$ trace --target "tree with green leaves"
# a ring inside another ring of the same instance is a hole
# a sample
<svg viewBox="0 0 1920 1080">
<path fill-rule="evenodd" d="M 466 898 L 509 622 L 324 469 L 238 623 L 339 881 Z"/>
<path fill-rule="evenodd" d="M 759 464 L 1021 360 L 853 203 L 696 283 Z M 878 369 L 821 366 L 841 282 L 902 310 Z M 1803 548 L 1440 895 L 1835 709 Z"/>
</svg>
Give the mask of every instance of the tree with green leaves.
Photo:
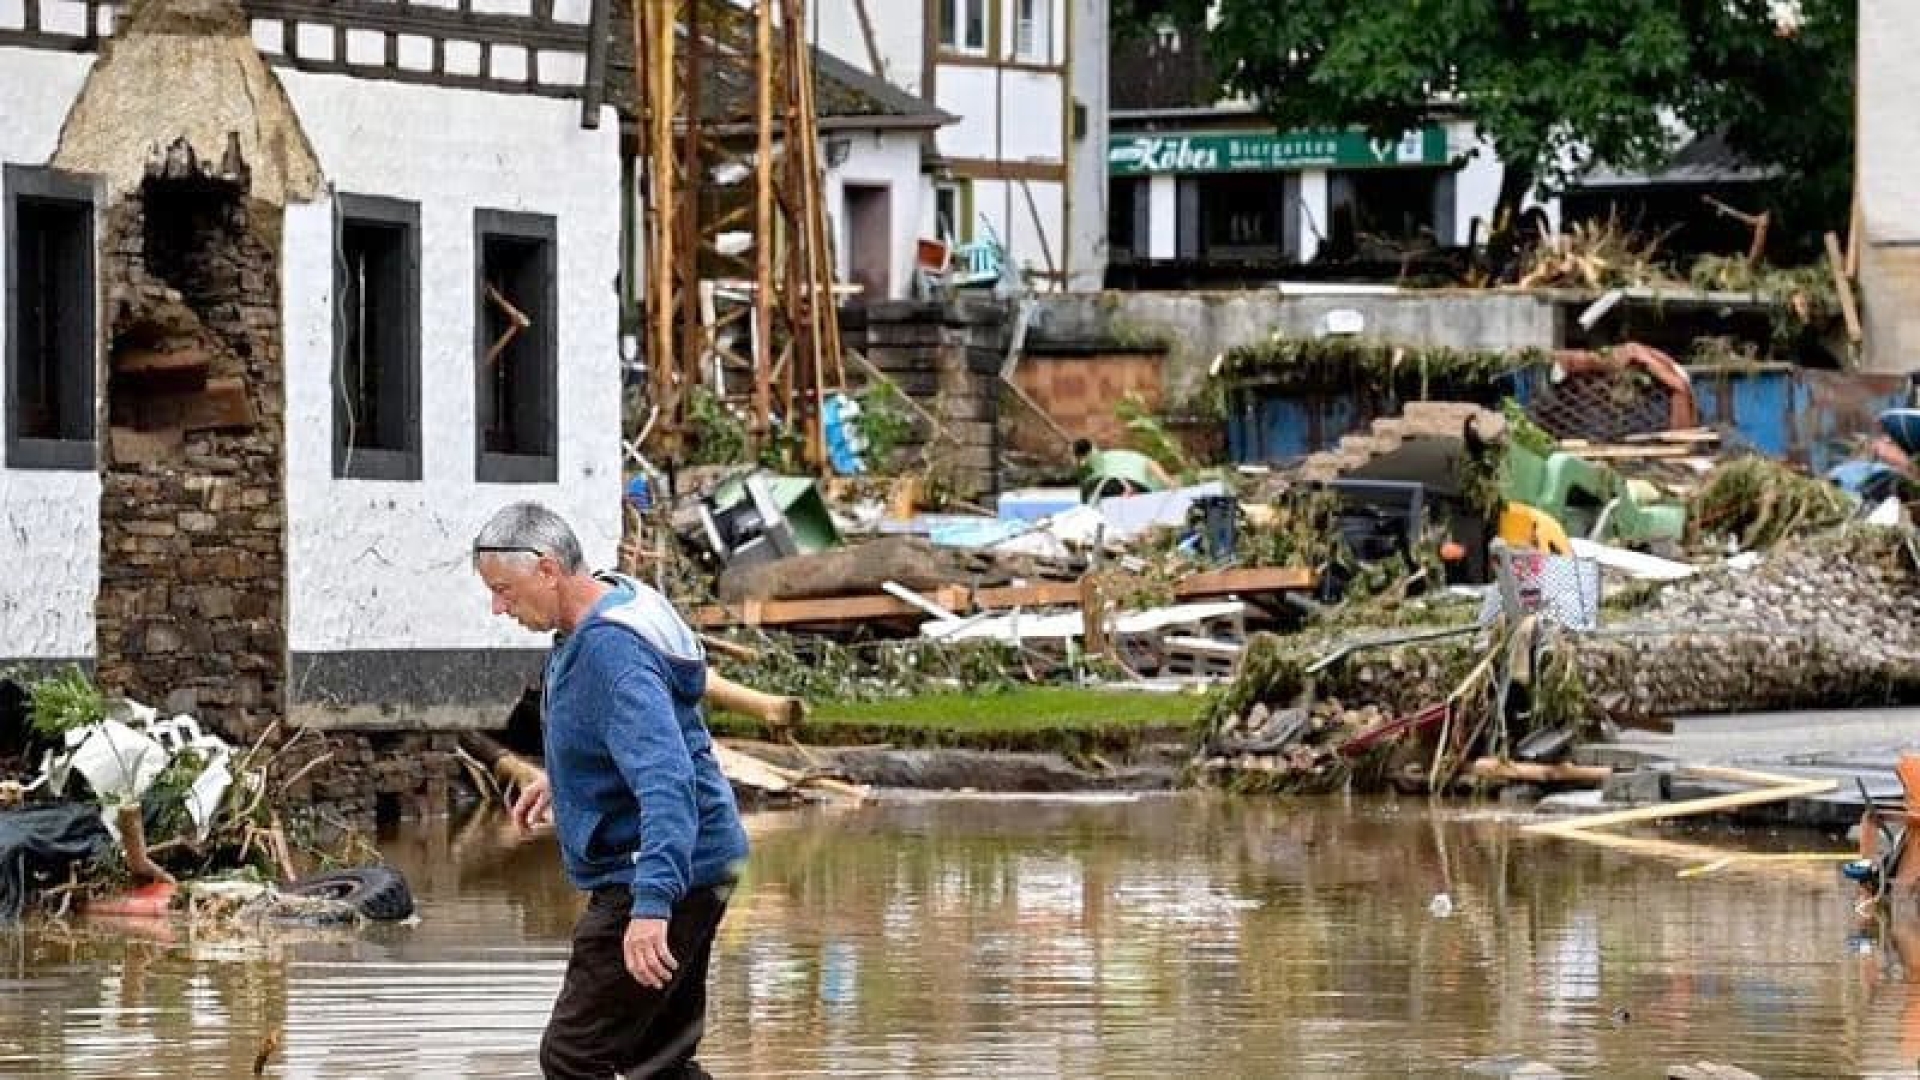
<svg viewBox="0 0 1920 1080">
<path fill-rule="evenodd" d="M 1196 27 L 1212 8 L 1207 44 L 1225 90 L 1247 96 L 1281 127 L 1356 126 L 1389 137 L 1445 112 L 1469 116 L 1504 165 L 1494 222 L 1513 222 L 1525 196 L 1538 185 L 1557 189 L 1595 161 L 1626 168 L 1656 168 L 1678 148 L 1682 131 L 1723 133 L 1730 148 L 1752 164 L 1779 168 L 1799 230 L 1813 234 L 1844 221 L 1851 186 L 1853 73 L 1856 16 L 1853 0 L 1216 0 L 1114 0 L 1114 22 L 1119 35 L 1146 29 L 1163 20 Z"/>
</svg>

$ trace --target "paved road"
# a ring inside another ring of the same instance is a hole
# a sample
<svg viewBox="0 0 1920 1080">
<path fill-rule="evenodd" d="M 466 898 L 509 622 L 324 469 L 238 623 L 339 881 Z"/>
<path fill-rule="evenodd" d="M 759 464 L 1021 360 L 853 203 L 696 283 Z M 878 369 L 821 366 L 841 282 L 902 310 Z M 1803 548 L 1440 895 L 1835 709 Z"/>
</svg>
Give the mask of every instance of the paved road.
<svg viewBox="0 0 1920 1080">
<path fill-rule="evenodd" d="M 1838 782 L 1835 792 L 1821 799 L 1796 801 L 1782 808 L 1786 820 L 1833 826 L 1857 820 L 1861 802 L 1858 783 L 1864 783 L 1876 800 L 1899 799 L 1901 790 L 1893 771 L 1902 750 L 1920 751 L 1920 708 L 1879 709 L 1717 715 L 1676 718 L 1672 734 L 1628 731 L 1615 742 L 1581 747 L 1576 759 L 1627 770 L 1636 766 L 1724 765 L 1795 776 L 1832 777 Z M 1670 794 L 1675 799 L 1738 790 L 1737 786 L 1676 779 Z"/>
</svg>

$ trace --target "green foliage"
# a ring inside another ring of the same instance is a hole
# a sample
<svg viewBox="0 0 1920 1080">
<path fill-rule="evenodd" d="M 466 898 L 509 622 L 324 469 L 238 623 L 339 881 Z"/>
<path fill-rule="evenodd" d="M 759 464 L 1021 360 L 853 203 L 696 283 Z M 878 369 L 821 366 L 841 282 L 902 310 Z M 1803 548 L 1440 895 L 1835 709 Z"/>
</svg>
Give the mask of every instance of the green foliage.
<svg viewBox="0 0 1920 1080">
<path fill-rule="evenodd" d="M 1825 264 L 1783 269 L 1754 265 L 1743 257 L 1706 256 L 1696 261 L 1689 272 L 1689 283 L 1701 290 L 1749 293 L 1772 304 L 1771 329 L 1775 346 L 1788 345 L 1804 328 L 1821 328 L 1840 316 L 1841 307 L 1831 271 Z"/>
<path fill-rule="evenodd" d="M 148 830 L 149 840 L 157 841 L 185 834 L 192 829 L 192 819 L 186 805 L 186 796 L 192 784 L 208 764 L 208 757 L 201 751 L 186 749 L 175 755 L 149 787 L 142 800 L 145 805 L 154 808 L 154 818 Z"/>
<path fill-rule="evenodd" d="M 1221 375 L 1229 380 L 1263 384 L 1303 393 L 1362 390 L 1384 393 L 1403 400 L 1455 399 L 1492 400 L 1503 395 L 1513 373 L 1529 367 L 1549 365 L 1551 358 L 1544 350 L 1461 350 L 1444 347 L 1408 346 L 1351 338 L 1311 339 L 1277 337 L 1232 349 L 1224 358 Z"/>
<path fill-rule="evenodd" d="M 1748 456 L 1719 465 L 1690 499 L 1688 524 L 1697 537 L 1732 536 L 1745 549 L 1765 550 L 1790 537 L 1817 532 L 1846 521 L 1854 510 L 1853 501 L 1837 487 L 1794 471 L 1788 466 L 1764 457 Z"/>
<path fill-rule="evenodd" d="M 1186 454 L 1177 437 L 1169 431 L 1160 417 L 1152 412 L 1136 393 L 1127 393 L 1116 406 L 1116 413 L 1125 425 L 1134 447 L 1159 463 L 1172 474 L 1177 476 L 1193 472 L 1195 466 Z"/>
<path fill-rule="evenodd" d="M 796 735 L 803 743 L 818 745 L 872 745 L 965 747 L 978 749 L 1080 752 L 1130 748 L 1143 742 L 1187 738 L 1204 701 L 1200 697 L 1049 686 L 1005 686 L 987 691 L 947 691 L 885 701 L 851 702 L 828 701 L 813 707 Z M 754 722 L 722 714 L 709 718 L 716 733 L 751 737 L 759 733 Z"/>
<path fill-rule="evenodd" d="M 1730 148 L 1757 164 L 1781 166 L 1821 214 L 1796 216 L 1797 228 L 1812 232 L 1844 217 L 1850 177 L 1855 14 L 1850 0 L 1801 0 L 1799 25 L 1784 28 L 1776 5 L 1763 0 L 1294 0 L 1220 0 L 1207 47 L 1226 86 L 1257 101 L 1280 127 L 1359 126 L 1386 138 L 1427 122 L 1457 97 L 1506 165 L 1501 210 L 1510 217 L 1533 179 L 1560 186 L 1594 160 L 1625 167 L 1656 167 L 1674 151 L 1673 119 L 1699 132 L 1724 132 Z M 1114 18 L 1147 24 L 1170 13 L 1191 20 L 1190 5 L 1130 0 Z"/>
<path fill-rule="evenodd" d="M 1338 526 L 1339 496 L 1330 490 L 1319 488 L 1292 488 L 1273 501 L 1267 512 L 1249 516 L 1239 535 L 1237 551 L 1245 565 L 1252 566 L 1320 568 L 1334 560 L 1340 553 Z"/>
<path fill-rule="evenodd" d="M 1544 457 L 1556 452 L 1557 442 L 1552 435 L 1533 421 L 1515 399 L 1510 397 L 1502 400 L 1501 407 L 1508 426 L 1508 438 L 1512 444 Z"/>
<path fill-rule="evenodd" d="M 46 739 L 56 739 L 66 732 L 100 722 L 105 718 L 105 701 L 103 695 L 78 667 L 70 668 L 32 684 L 29 689 L 32 718 L 31 725 L 35 733 Z"/>
<path fill-rule="evenodd" d="M 885 474 L 897 450 L 911 438 L 915 431 L 915 420 L 903 396 L 891 382 L 877 382 L 858 395 L 860 411 L 854 425 L 866 442 L 866 458 L 869 468 L 878 473 Z"/>
<path fill-rule="evenodd" d="M 708 388 L 696 385 L 688 394 L 687 413 L 690 426 L 695 434 L 694 445 L 687 461 L 692 465 L 730 465 L 745 461 L 750 438 L 745 422 Z"/>
</svg>

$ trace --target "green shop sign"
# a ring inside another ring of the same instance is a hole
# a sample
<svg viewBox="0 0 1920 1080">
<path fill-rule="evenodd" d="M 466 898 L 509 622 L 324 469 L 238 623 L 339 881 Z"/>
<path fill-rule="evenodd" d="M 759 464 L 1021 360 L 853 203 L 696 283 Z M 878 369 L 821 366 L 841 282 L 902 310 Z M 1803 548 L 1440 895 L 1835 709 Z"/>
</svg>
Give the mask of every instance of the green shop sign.
<svg viewBox="0 0 1920 1080">
<path fill-rule="evenodd" d="M 1396 139 L 1371 138 L 1364 131 L 1321 131 L 1206 133 L 1115 133 L 1109 151 L 1110 174 L 1118 176 L 1276 171 L 1324 168 L 1355 169 L 1447 165 L 1448 159 L 1445 129 L 1431 125 Z"/>
</svg>

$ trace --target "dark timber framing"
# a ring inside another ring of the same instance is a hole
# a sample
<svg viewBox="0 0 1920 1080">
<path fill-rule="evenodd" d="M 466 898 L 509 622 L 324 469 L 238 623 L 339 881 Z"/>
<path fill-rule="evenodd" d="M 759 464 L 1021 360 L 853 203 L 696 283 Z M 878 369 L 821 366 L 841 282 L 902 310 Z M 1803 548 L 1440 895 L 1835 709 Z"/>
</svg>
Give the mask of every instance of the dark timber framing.
<svg viewBox="0 0 1920 1080">
<path fill-rule="evenodd" d="M 421 477 L 421 419 L 420 204 L 392 198 L 342 193 L 335 198 L 336 220 L 333 391 L 333 461 L 335 477 L 417 482 Z M 366 305 L 370 295 L 381 324 L 368 335 L 379 362 L 376 383 L 368 393 L 379 398 L 371 424 L 371 438 L 353 443 L 349 433 L 369 419 L 355 414 L 356 395 L 350 392 L 347 344 L 355 339 L 345 321 L 356 314 L 345 307 L 350 296 Z M 357 248 L 349 234 L 384 236 L 380 280 L 369 282 L 364 291 L 349 289 L 347 255 Z"/>
<path fill-rule="evenodd" d="M 0 201 L 4 201 L 6 337 L 5 363 L 6 465 L 11 468 L 91 471 L 97 467 L 97 369 L 99 361 L 97 253 L 101 186 L 95 178 L 43 168 L 7 165 L 4 169 Z M 29 359 L 22 329 L 23 252 L 21 218 L 26 210 L 65 220 L 63 226 L 79 234 L 66 236 L 67 248 L 53 266 L 36 266 L 35 274 L 55 274 L 60 279 L 51 283 L 73 307 L 60 313 L 58 356 L 52 366 L 56 435 L 32 437 L 21 431 L 23 381 Z"/>
<path fill-rule="evenodd" d="M 558 413 L 558 352 L 557 219 L 548 215 L 480 209 L 475 211 L 474 257 L 475 335 L 475 429 L 476 477 L 480 482 L 549 483 L 557 481 Z M 500 283 L 509 300 L 514 301 L 531 323 L 490 365 L 488 355 L 496 340 L 496 322 L 489 314 L 497 309 L 488 294 L 488 258 L 490 242 L 498 249 L 518 249 L 512 268 L 516 281 Z M 495 416 L 491 381 L 499 364 L 516 364 L 510 376 L 515 416 L 510 418 L 516 446 L 512 452 L 489 451 L 487 444 L 488 429 L 502 419 Z"/>
</svg>

